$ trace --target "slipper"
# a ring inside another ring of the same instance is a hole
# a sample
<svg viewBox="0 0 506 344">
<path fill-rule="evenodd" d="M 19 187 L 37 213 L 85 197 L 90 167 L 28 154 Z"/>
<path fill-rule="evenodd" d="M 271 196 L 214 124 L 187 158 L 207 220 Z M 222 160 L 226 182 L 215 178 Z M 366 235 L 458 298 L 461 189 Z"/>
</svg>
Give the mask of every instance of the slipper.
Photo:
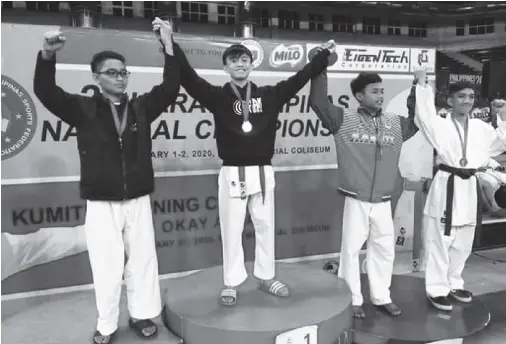
<svg viewBox="0 0 506 344">
<path fill-rule="evenodd" d="M 141 338 L 145 339 L 149 339 L 153 338 L 157 335 L 158 331 L 157 326 L 152 320 L 148 319 L 139 320 L 135 322 L 131 319 L 129 319 L 129 327 Z M 150 327 L 154 327 L 155 331 L 151 334 L 146 336 L 143 332 L 144 328 L 145 329 Z"/>
<path fill-rule="evenodd" d="M 220 304 L 226 306 L 233 306 L 236 304 L 237 300 L 237 292 L 235 289 L 226 287 L 221 291 L 220 296 Z"/>
<path fill-rule="evenodd" d="M 394 316 L 398 316 L 402 314 L 402 312 L 400 308 L 396 305 L 393 303 L 387 303 L 389 304 L 378 305 L 374 305 L 380 309 L 386 311 L 389 315 Z"/>
<path fill-rule="evenodd" d="M 111 344 L 114 342 L 117 331 L 116 331 L 111 334 L 107 335 L 103 335 L 99 332 L 101 331 L 96 330 L 93 335 L 92 341 L 93 339 L 93 344 Z M 100 341 L 98 339 L 100 338 L 105 338 L 108 340 L 104 341 Z"/>
<path fill-rule="evenodd" d="M 260 283 L 259 289 L 266 292 L 279 297 L 288 297 L 289 295 L 289 291 L 287 286 L 283 283 L 277 280 L 274 280 L 268 285 L 263 282 Z"/>
<path fill-rule="evenodd" d="M 353 312 L 353 317 L 359 319 L 364 319 L 365 317 L 365 313 L 362 307 L 363 306 L 352 306 Z"/>
</svg>

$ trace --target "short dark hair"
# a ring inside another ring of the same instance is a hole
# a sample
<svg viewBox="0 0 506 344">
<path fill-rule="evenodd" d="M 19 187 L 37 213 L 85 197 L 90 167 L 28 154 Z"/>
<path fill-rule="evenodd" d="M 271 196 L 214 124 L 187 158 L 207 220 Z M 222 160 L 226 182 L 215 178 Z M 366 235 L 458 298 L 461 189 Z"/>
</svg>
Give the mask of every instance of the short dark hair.
<svg viewBox="0 0 506 344">
<path fill-rule="evenodd" d="M 378 83 L 382 82 L 382 78 L 376 73 L 361 72 L 356 78 L 351 81 L 350 85 L 353 96 L 357 93 L 362 92 L 369 84 Z"/>
<path fill-rule="evenodd" d="M 92 59 L 90 64 L 92 72 L 94 73 L 98 72 L 100 66 L 105 60 L 110 59 L 118 60 L 125 64 L 126 60 L 124 56 L 116 52 L 112 51 L 102 51 L 95 54 L 94 55 Z"/>
<path fill-rule="evenodd" d="M 448 95 L 450 98 L 454 94 L 461 91 L 465 89 L 472 89 L 474 93 L 475 92 L 475 88 L 473 83 L 466 81 L 462 81 L 458 82 L 452 83 L 449 85 L 448 91 L 449 91 Z"/>
<path fill-rule="evenodd" d="M 244 54 L 246 54 L 250 59 L 252 63 L 253 61 L 253 55 L 249 49 L 245 46 L 241 44 L 233 44 L 225 50 L 222 56 L 222 59 L 223 65 L 226 65 L 226 61 L 227 57 L 236 58 L 238 58 Z"/>
<path fill-rule="evenodd" d="M 490 94 L 489 99 L 491 101 L 493 101 L 497 99 L 502 99 L 506 100 L 506 91 L 497 91 Z"/>
</svg>

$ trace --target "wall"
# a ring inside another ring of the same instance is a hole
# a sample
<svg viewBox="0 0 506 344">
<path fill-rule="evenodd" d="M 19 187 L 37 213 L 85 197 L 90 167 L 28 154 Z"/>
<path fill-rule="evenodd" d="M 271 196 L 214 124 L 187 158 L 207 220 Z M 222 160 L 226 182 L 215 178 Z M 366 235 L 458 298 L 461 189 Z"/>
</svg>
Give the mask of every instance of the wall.
<svg viewBox="0 0 506 344">
<path fill-rule="evenodd" d="M 468 31 L 468 23 L 471 15 L 455 17 L 417 16 L 395 12 L 391 10 L 367 8 L 361 9 L 359 13 L 353 8 L 340 7 L 339 12 L 334 8 L 310 6 L 302 4 L 293 9 L 300 12 L 301 30 L 290 30 L 277 28 L 278 19 L 277 14 L 278 9 L 287 9 L 279 2 L 262 2 L 259 7 L 268 9 L 272 19 L 272 28 L 257 28 L 255 34 L 259 38 L 323 41 L 330 39 L 343 43 L 349 43 L 424 46 L 435 46 L 440 50 L 456 51 L 461 50 L 489 48 L 506 45 L 506 12 L 494 11 L 495 23 L 495 33 L 476 36 L 456 36 L 455 24 L 457 19 L 464 19 L 466 23 L 466 35 Z M 69 13 L 46 13 L 28 12 L 20 8 L 2 11 L 2 22 L 25 23 L 47 25 L 69 25 Z M 180 23 L 180 33 L 212 36 L 221 36 L 234 37 L 234 32 L 240 32 L 235 26 L 218 24 L 213 22 L 208 24 L 190 23 Z M 107 29 L 128 30 L 150 30 L 150 21 L 142 17 L 134 18 L 123 18 L 103 15 L 103 28 Z M 340 33 L 332 32 L 332 14 L 348 15 L 354 17 L 356 33 Z M 362 16 L 380 17 L 382 22 L 381 35 L 367 35 L 362 33 L 362 24 L 361 20 Z M 428 38 L 407 37 L 408 30 L 407 23 L 411 21 L 429 21 Z M 326 32 L 313 32 L 308 30 L 308 18 L 310 14 L 324 14 Z M 401 19 L 403 36 L 387 36 L 388 24 L 388 19 Z M 216 4 L 209 6 L 210 20 L 216 20 Z"/>
</svg>

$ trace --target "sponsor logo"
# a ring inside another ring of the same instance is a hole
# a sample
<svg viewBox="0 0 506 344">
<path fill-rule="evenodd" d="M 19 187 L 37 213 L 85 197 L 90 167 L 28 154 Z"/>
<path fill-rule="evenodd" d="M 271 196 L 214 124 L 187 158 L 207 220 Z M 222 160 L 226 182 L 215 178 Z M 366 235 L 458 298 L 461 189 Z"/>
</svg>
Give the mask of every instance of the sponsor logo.
<svg viewBox="0 0 506 344">
<path fill-rule="evenodd" d="M 353 46 L 337 46 L 336 51 L 341 60 L 336 64 L 335 69 L 343 71 L 367 71 L 390 72 L 405 72 L 409 70 L 409 65 L 410 57 L 408 48 L 375 47 Z"/>
<path fill-rule="evenodd" d="M 241 44 L 248 48 L 252 53 L 253 57 L 253 62 L 251 67 L 256 68 L 260 66 L 264 59 L 264 51 L 261 45 L 261 44 L 254 40 L 246 40 L 241 43 Z"/>
<path fill-rule="evenodd" d="M 428 50 L 422 50 L 418 55 L 418 63 L 419 65 L 426 64 L 429 62 Z"/>
<path fill-rule="evenodd" d="M 2 151 L 1 159 L 6 160 L 20 153 L 28 145 L 35 135 L 37 121 L 36 108 L 28 92 L 18 83 L 9 77 L 2 75 L 1 79 L 2 137 Z"/>
<path fill-rule="evenodd" d="M 394 49 L 375 49 L 375 51 L 371 50 L 367 48 L 345 48 L 342 60 L 345 62 L 360 62 L 378 64 L 399 64 L 397 65 L 406 64 L 409 62 L 409 58 L 408 54 L 406 50 Z"/>
<path fill-rule="evenodd" d="M 463 74 L 450 74 L 449 81 L 450 83 L 461 82 L 463 81 L 473 83 L 477 85 L 481 85 L 482 81 L 482 77 L 481 75 Z"/>
<path fill-rule="evenodd" d="M 303 46 L 299 44 L 295 44 L 288 46 L 281 44 L 276 47 L 271 53 L 269 61 L 270 65 L 275 68 L 278 68 L 285 64 L 289 64 L 292 68 L 296 65 L 302 61 L 304 52 Z"/>
<path fill-rule="evenodd" d="M 249 114 L 256 114 L 261 113 L 263 112 L 262 105 L 262 100 L 259 96 L 258 98 L 254 98 L 250 99 L 249 104 Z M 233 110 L 236 115 L 243 115 L 242 108 L 242 104 L 243 102 L 239 100 L 236 100 L 233 105 Z"/>
<path fill-rule="evenodd" d="M 421 66 L 425 68 L 427 72 L 431 73 L 435 72 L 435 49 L 423 49 L 413 48 L 409 51 L 411 52 L 410 56 L 411 60 L 411 71 L 413 71 L 417 68 Z"/>
<path fill-rule="evenodd" d="M 484 107 L 486 108 L 476 108 L 471 112 L 470 116 L 471 118 L 480 119 L 486 122 L 489 122 L 490 120 L 490 111 L 488 107 Z"/>
</svg>

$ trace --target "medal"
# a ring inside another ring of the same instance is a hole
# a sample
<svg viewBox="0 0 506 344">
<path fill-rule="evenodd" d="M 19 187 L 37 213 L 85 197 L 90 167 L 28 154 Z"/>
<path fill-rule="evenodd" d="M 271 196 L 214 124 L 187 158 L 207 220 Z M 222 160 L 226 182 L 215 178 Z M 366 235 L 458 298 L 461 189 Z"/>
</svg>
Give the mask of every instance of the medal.
<svg viewBox="0 0 506 344">
<path fill-rule="evenodd" d="M 243 121 L 242 128 L 243 132 L 247 133 L 251 132 L 252 128 L 252 124 L 249 121 L 249 106 L 251 95 L 251 84 L 249 81 L 247 85 L 246 95 L 246 99 L 242 101 L 242 98 L 234 82 L 230 82 L 231 87 L 233 91 L 237 98 L 241 101 L 242 107 Z"/>
<path fill-rule="evenodd" d="M 468 163 L 466 156 L 467 145 L 468 137 L 468 130 L 469 118 L 467 115 L 466 118 L 464 126 L 464 139 L 463 139 L 461 134 L 457 123 L 455 119 L 452 116 L 452 121 L 456 129 L 459 136 L 460 141 L 462 149 L 462 157 L 459 162 L 462 167 L 465 167 Z"/>
<path fill-rule="evenodd" d="M 242 130 L 247 133 L 251 131 L 252 130 L 252 126 L 250 122 L 248 121 L 244 121 L 246 122 L 243 122 L 242 126 Z"/>
</svg>

